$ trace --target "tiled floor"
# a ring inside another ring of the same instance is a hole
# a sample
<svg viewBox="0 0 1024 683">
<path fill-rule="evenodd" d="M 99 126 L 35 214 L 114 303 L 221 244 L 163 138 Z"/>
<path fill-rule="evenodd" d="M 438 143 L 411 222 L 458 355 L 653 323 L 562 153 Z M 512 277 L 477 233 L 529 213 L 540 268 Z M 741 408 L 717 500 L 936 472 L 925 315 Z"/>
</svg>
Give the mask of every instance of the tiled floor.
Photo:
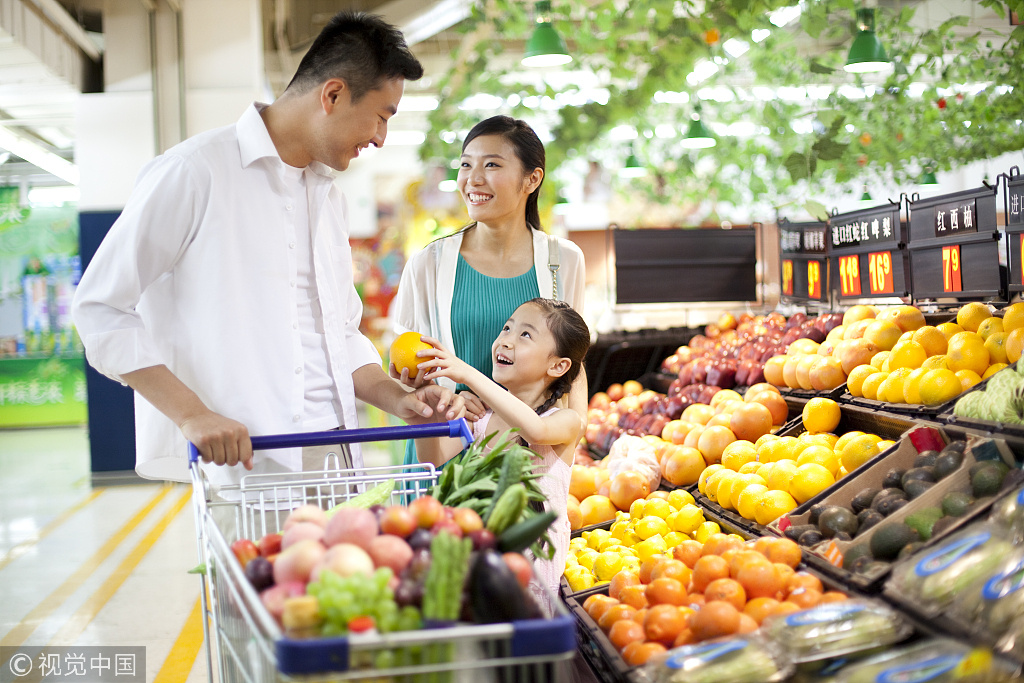
<svg viewBox="0 0 1024 683">
<path fill-rule="evenodd" d="M 199 606 L 200 578 L 187 572 L 197 564 L 196 532 L 190 486 L 148 483 L 93 488 L 91 481 L 87 430 L 82 427 L 31 430 L 0 430 L 0 646 L 145 646 L 147 683 L 206 683 L 208 679 Z M 396 455 L 392 449 L 363 449 L 367 465 L 388 465 Z"/>
</svg>

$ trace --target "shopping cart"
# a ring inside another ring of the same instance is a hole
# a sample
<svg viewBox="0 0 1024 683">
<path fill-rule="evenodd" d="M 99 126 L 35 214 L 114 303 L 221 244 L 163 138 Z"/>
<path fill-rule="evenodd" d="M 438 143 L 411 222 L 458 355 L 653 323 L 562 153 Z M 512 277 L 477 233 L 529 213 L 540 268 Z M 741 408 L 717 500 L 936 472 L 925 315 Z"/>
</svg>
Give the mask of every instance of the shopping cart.
<svg viewBox="0 0 1024 683">
<path fill-rule="evenodd" d="M 200 468 L 198 451 L 190 444 L 189 457 L 200 562 L 206 564 L 201 590 L 209 683 L 266 683 L 291 680 L 314 681 L 364 680 L 427 683 L 498 681 L 532 681 L 543 683 L 568 679 L 568 662 L 576 654 L 575 622 L 557 598 L 547 592 L 541 609 L 552 618 L 483 625 L 456 625 L 446 628 L 372 635 L 358 639 L 342 637 L 301 639 L 287 636 L 262 604 L 229 547 L 238 538 L 256 539 L 278 530 L 291 509 L 310 502 L 326 510 L 384 481 L 395 480 L 390 504 L 401 504 L 430 492 L 438 477 L 433 465 L 337 469 L 338 455 L 328 454 L 323 471 L 245 476 L 240 484 L 215 489 Z M 259 450 L 445 436 L 473 441 L 468 427 L 463 419 L 438 424 L 253 437 L 253 450 Z"/>
</svg>

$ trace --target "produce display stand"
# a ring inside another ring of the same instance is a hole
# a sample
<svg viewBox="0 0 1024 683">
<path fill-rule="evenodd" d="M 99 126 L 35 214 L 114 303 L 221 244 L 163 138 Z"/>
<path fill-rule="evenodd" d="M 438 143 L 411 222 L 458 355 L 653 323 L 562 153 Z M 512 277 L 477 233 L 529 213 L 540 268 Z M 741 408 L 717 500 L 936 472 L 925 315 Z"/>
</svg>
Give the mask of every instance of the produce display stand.
<svg viewBox="0 0 1024 683">
<path fill-rule="evenodd" d="M 831 289 L 842 303 L 853 303 L 864 298 L 895 297 L 903 298 L 909 295 L 909 257 L 904 248 L 907 241 L 907 226 L 901 219 L 902 196 L 900 201 L 841 214 L 834 214 L 830 217 L 828 230 L 829 246 L 829 268 L 831 275 Z"/>
<path fill-rule="evenodd" d="M 782 217 L 778 224 L 780 260 L 780 276 L 782 300 L 789 303 L 805 303 L 827 304 L 830 299 L 829 284 L 830 280 L 829 271 L 827 225 L 821 222 L 793 223 Z"/>
<path fill-rule="evenodd" d="M 1024 177 L 1017 166 L 1012 166 L 1007 174 L 1000 174 L 999 179 L 1003 181 L 1004 218 L 1005 222 L 1006 246 L 1007 282 L 1008 297 L 1024 293 Z"/>
<path fill-rule="evenodd" d="M 575 623 L 559 600 L 548 594 L 542 607 L 552 618 L 483 625 L 469 624 L 351 638 L 301 638 L 284 632 L 263 605 L 229 546 L 238 538 L 254 538 L 277 530 L 285 515 L 300 504 L 314 503 L 326 510 L 382 482 L 395 481 L 390 504 L 399 504 L 430 492 L 438 477 L 432 465 L 370 468 L 246 476 L 239 485 L 215 488 L 198 465 L 198 451 L 190 445 L 189 461 L 192 477 L 200 563 L 205 563 L 210 580 L 203 574 L 201 594 L 209 680 L 215 681 L 213 663 L 215 654 L 220 682 L 268 683 L 300 677 L 305 681 L 336 680 L 481 681 L 488 679 L 554 681 L 568 676 L 566 662 L 576 655 Z M 473 440 L 464 419 L 439 424 L 253 437 L 254 450 L 442 436 Z M 368 663 L 380 652 L 389 652 L 393 663 L 388 669 L 373 669 Z M 233 516 L 235 521 L 222 528 L 217 518 Z"/>
</svg>

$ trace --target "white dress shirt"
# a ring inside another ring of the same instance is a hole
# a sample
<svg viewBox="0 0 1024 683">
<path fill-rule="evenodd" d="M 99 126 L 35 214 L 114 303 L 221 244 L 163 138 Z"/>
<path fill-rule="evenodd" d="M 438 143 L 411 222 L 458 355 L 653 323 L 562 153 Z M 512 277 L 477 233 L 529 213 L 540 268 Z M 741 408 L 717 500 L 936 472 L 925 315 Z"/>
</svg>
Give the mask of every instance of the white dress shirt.
<svg viewBox="0 0 1024 683">
<path fill-rule="evenodd" d="M 213 410 L 243 423 L 253 435 L 304 431 L 305 389 L 303 349 L 297 304 L 298 246 L 285 227 L 297 207 L 283 180 L 286 171 L 259 113 L 265 104 L 248 108 L 236 124 L 200 134 L 170 149 L 143 167 L 132 195 L 81 279 L 73 306 L 73 318 L 83 340 L 89 362 L 100 372 L 120 382 L 122 374 L 163 363 Z M 344 425 L 357 425 L 352 371 L 381 360 L 374 345 L 357 330 L 363 309 L 354 287 L 346 204 L 328 167 L 314 161 L 304 172 L 315 271 L 329 364 L 341 403 Z M 185 440 L 175 424 L 136 394 L 137 473 L 146 478 L 187 481 Z M 301 470 L 301 455 L 298 449 L 257 452 L 254 474 Z M 206 467 L 214 485 L 235 484 L 246 471 L 239 467 Z M 353 449 L 354 464 L 362 465 L 358 449 Z"/>
<path fill-rule="evenodd" d="M 454 347 L 451 322 L 455 275 L 464 231 L 432 242 L 414 255 L 404 268 L 398 290 L 389 310 L 396 335 L 411 330 L 438 339 L 444 348 L 453 351 Z M 583 253 L 575 243 L 563 238 L 556 238 L 558 247 L 557 296 L 553 296 L 553 279 L 549 264 L 550 235 L 538 230 L 532 230 L 534 262 L 540 296 L 564 301 L 583 315 L 585 280 L 585 265 Z M 441 377 L 437 382 L 454 390 L 455 383 Z"/>
</svg>

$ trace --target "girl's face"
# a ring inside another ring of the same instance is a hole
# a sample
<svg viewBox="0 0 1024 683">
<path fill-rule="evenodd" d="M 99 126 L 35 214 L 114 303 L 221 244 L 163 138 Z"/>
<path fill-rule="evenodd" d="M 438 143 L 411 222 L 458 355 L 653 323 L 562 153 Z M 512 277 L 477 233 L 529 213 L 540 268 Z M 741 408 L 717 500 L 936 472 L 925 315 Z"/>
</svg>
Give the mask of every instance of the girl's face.
<svg viewBox="0 0 1024 683">
<path fill-rule="evenodd" d="M 556 356 L 557 345 L 541 310 L 536 305 L 524 304 L 513 313 L 492 345 L 492 376 L 495 381 L 507 387 L 509 383 L 534 381 L 546 377 L 552 381 L 566 371 L 569 365 L 568 360 Z"/>
<path fill-rule="evenodd" d="M 525 216 L 525 207 L 527 199 L 543 178 L 543 171 L 537 168 L 527 174 L 512 145 L 503 135 L 483 135 L 475 138 L 467 145 L 461 157 L 457 186 L 466 205 L 471 220 L 489 224 Z"/>
</svg>

